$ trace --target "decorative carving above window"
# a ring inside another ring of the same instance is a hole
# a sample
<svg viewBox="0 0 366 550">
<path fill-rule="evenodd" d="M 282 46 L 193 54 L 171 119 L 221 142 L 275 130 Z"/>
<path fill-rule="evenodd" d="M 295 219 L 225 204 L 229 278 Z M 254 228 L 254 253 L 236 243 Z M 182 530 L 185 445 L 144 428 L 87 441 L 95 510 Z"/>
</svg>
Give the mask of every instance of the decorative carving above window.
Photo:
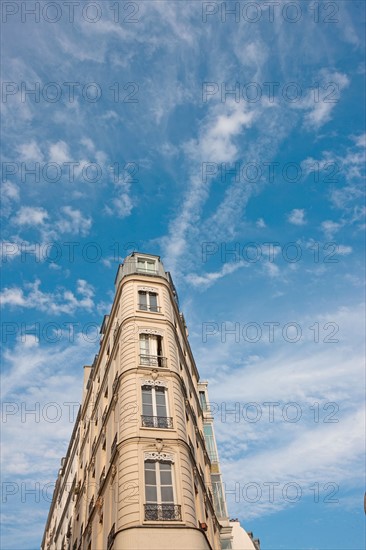
<svg viewBox="0 0 366 550">
<path fill-rule="evenodd" d="M 158 335 L 163 336 L 163 331 L 154 329 L 144 328 L 140 328 L 139 330 L 139 334 L 145 334 Z"/>
<path fill-rule="evenodd" d="M 146 452 L 144 456 L 145 456 L 145 460 L 149 460 L 162 461 L 174 463 L 174 455 L 171 453 L 159 452 L 153 451 L 151 452 Z"/>
<path fill-rule="evenodd" d="M 141 385 L 144 386 L 144 385 L 151 386 L 163 387 L 167 388 L 168 387 L 168 383 L 164 380 L 155 380 L 151 378 L 152 379 L 140 379 Z"/>
<path fill-rule="evenodd" d="M 138 285 L 138 290 L 140 291 L 149 292 L 158 293 L 158 289 L 153 287 L 139 286 Z"/>
</svg>

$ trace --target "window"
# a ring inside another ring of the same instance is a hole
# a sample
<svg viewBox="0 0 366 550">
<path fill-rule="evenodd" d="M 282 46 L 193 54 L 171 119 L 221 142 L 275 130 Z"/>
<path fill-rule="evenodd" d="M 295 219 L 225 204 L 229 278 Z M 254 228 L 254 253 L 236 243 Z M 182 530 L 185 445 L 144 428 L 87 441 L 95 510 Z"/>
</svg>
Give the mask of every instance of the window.
<svg viewBox="0 0 366 550">
<path fill-rule="evenodd" d="M 223 518 L 227 516 L 226 508 L 223 493 L 223 489 L 221 480 L 221 476 L 218 474 L 212 474 L 211 477 L 213 497 L 215 510 L 218 517 Z"/>
<path fill-rule="evenodd" d="M 172 428 L 172 418 L 167 416 L 166 390 L 165 387 L 144 385 L 142 388 L 142 423 L 143 427 Z"/>
<path fill-rule="evenodd" d="M 162 355 L 162 337 L 158 335 L 144 334 L 140 334 L 140 364 L 143 365 L 155 366 L 166 367 L 166 359 Z"/>
<path fill-rule="evenodd" d="M 218 462 L 218 460 L 215 441 L 213 433 L 212 427 L 210 424 L 206 424 L 205 426 L 204 424 L 204 431 L 205 441 L 207 449 L 211 462 Z"/>
<path fill-rule="evenodd" d="M 145 460 L 145 520 L 181 520 L 180 506 L 174 504 L 174 494 L 172 464 L 170 462 L 149 460 Z"/>
<path fill-rule="evenodd" d="M 156 265 L 155 260 L 148 259 L 142 258 L 138 258 L 137 261 L 137 271 L 151 274 L 155 274 L 156 272 Z"/>
<path fill-rule="evenodd" d="M 199 395 L 201 407 L 203 411 L 207 411 L 208 409 L 207 404 L 205 391 L 199 391 Z"/>
<path fill-rule="evenodd" d="M 158 307 L 157 300 L 157 293 L 154 292 L 140 291 L 139 290 L 138 295 L 139 301 L 138 306 L 140 310 L 147 311 L 157 312 L 161 309 Z"/>
</svg>

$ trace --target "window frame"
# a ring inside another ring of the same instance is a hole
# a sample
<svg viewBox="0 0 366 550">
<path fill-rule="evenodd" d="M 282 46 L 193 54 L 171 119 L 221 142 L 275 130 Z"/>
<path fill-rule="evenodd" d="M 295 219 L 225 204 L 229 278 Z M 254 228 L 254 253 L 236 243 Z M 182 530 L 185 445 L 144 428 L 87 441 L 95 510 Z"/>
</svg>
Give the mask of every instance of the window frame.
<svg viewBox="0 0 366 550">
<path fill-rule="evenodd" d="M 167 418 L 170 416 L 169 413 L 169 406 L 167 393 L 167 388 L 164 386 L 154 385 L 146 383 L 147 384 L 142 384 L 141 389 L 141 399 L 142 399 L 144 388 L 148 387 L 149 388 L 151 389 L 152 399 L 152 409 L 153 415 L 151 416 L 157 417 L 158 417 L 157 411 L 156 394 L 156 388 L 163 390 L 165 403 L 165 408 L 166 416 L 160 418 Z M 144 405 L 143 401 L 141 401 L 142 407 L 142 412 L 143 416 L 149 416 L 151 415 L 145 415 L 144 412 L 143 405 Z"/>
<path fill-rule="evenodd" d="M 176 492 L 175 482 L 174 465 L 172 462 L 163 460 L 156 460 L 148 458 L 144 460 L 144 504 L 168 505 L 172 505 L 174 506 L 178 505 L 176 498 L 177 497 Z M 160 464 L 162 463 L 170 465 L 171 483 L 173 498 L 173 502 L 163 501 L 161 497 L 161 489 L 163 485 L 161 482 L 161 473 Z M 146 497 L 146 463 L 151 463 L 155 464 L 156 498 L 158 499 L 155 501 L 148 501 Z M 156 466 L 159 465 L 159 467 Z"/>
<path fill-rule="evenodd" d="M 144 273 L 158 274 L 157 273 L 157 264 L 155 259 L 150 258 L 146 258 L 137 256 L 136 261 L 136 266 L 137 272 Z M 153 269 L 147 269 L 147 264 L 153 265 Z M 146 265 L 143 269 L 141 266 L 142 263 Z"/>
<path fill-rule="evenodd" d="M 140 332 L 138 341 L 140 360 L 140 365 L 145 366 L 157 366 L 161 367 L 166 366 L 162 363 L 167 359 L 164 357 L 163 346 L 163 336 L 160 334 L 151 334 L 146 332 Z M 153 352 L 151 342 L 154 338 L 156 342 L 156 354 L 151 353 Z M 145 341 L 144 348 L 142 347 L 141 343 Z M 156 361 L 153 359 L 156 358 Z"/>
<path fill-rule="evenodd" d="M 157 291 L 153 291 L 138 289 L 138 301 L 137 305 L 139 311 L 146 311 L 156 313 L 160 313 L 160 309 L 158 297 L 158 293 Z M 151 304 L 150 296 L 153 295 L 156 297 L 156 304 L 153 306 Z M 146 296 L 146 304 L 143 304 L 142 305 L 140 295 L 143 294 Z M 152 310 L 152 307 L 156 308 Z"/>
</svg>

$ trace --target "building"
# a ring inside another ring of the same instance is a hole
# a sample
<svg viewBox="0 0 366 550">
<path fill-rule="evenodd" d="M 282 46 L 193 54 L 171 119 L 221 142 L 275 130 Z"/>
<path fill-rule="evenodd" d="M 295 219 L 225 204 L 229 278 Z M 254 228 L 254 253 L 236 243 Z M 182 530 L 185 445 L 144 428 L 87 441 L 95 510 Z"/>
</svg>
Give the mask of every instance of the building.
<svg viewBox="0 0 366 550">
<path fill-rule="evenodd" d="M 233 547 L 232 524 L 228 519 L 206 383 L 201 382 L 188 340 L 188 333 L 184 318 L 180 312 L 177 293 L 169 273 L 165 272 L 159 256 L 133 253 L 119 267 L 115 282 L 115 297 L 110 314 L 105 316 L 101 328 L 100 349 L 91 366 L 84 367 L 84 385 L 81 405 L 66 455 L 62 460 L 42 543 L 42 550 L 136 550 L 194 550 L 229 549 Z"/>
</svg>

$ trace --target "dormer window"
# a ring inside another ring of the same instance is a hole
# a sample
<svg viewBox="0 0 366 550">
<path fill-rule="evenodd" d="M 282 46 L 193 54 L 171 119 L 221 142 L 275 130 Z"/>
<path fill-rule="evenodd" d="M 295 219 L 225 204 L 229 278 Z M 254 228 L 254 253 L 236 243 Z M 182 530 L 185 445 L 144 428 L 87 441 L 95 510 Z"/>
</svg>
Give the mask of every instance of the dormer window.
<svg viewBox="0 0 366 550">
<path fill-rule="evenodd" d="M 152 259 L 143 258 L 138 256 L 137 261 L 137 271 L 139 272 L 151 274 L 156 274 L 157 270 L 156 269 L 156 261 Z"/>
</svg>

